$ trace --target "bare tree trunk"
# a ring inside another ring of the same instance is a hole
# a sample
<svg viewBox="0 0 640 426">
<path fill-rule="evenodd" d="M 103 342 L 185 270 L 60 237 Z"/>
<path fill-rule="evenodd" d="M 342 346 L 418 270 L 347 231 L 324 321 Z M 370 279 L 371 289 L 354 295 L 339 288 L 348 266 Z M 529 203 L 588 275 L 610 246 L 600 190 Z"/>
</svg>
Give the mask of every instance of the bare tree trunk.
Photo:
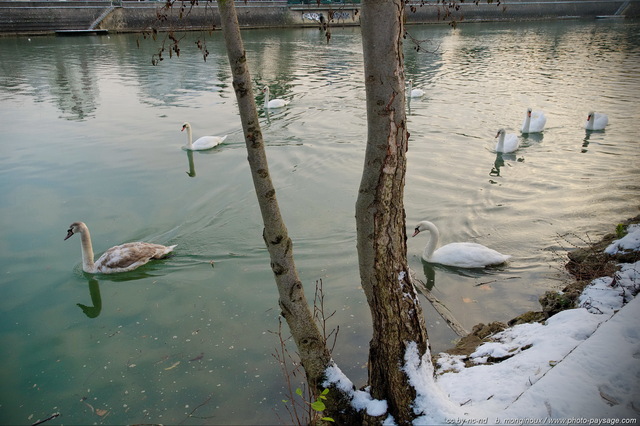
<svg viewBox="0 0 640 426">
<path fill-rule="evenodd" d="M 292 244 L 280 212 L 274 188 L 271 180 L 249 72 L 233 0 L 217 0 L 229 59 L 233 77 L 233 86 L 237 97 L 252 177 L 264 224 L 263 237 L 270 255 L 272 268 L 279 293 L 279 303 L 295 342 L 311 389 L 315 393 L 324 378 L 324 373 L 331 360 L 323 338 L 314 320 L 306 299 L 294 262 Z"/>
<path fill-rule="evenodd" d="M 403 203 L 408 135 L 405 112 L 404 59 L 402 47 L 404 6 L 402 0 L 363 0 L 361 21 L 367 102 L 368 135 L 364 169 L 356 206 L 357 240 L 361 281 L 371 310 L 373 322 L 373 337 L 370 345 L 369 362 L 369 381 L 372 397 L 387 400 L 390 413 L 398 424 L 409 424 L 415 416 L 411 409 L 416 393 L 402 369 L 407 343 L 415 341 L 421 354 L 426 352 L 428 343 L 422 310 L 410 276 L 407 261 L 405 214 Z"/>
</svg>

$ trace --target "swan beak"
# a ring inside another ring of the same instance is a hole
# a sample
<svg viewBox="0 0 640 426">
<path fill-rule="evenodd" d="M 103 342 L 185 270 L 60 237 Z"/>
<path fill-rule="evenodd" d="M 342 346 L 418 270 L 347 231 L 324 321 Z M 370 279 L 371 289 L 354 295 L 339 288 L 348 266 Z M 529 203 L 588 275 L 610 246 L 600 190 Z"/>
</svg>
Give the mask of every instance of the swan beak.
<svg viewBox="0 0 640 426">
<path fill-rule="evenodd" d="M 181 131 L 185 131 L 184 130 L 186 127 L 186 125 L 183 125 Z"/>
<path fill-rule="evenodd" d="M 420 233 L 420 230 L 417 228 L 416 228 L 412 236 L 413 237 L 414 237 Z"/>
<path fill-rule="evenodd" d="M 497 137 L 495 138 L 499 137 L 500 133 L 501 132 L 498 132 L 495 137 Z"/>
<path fill-rule="evenodd" d="M 70 228 L 68 231 L 67 235 L 64 239 L 65 241 L 69 238 L 74 234 L 72 229 Z"/>
</svg>

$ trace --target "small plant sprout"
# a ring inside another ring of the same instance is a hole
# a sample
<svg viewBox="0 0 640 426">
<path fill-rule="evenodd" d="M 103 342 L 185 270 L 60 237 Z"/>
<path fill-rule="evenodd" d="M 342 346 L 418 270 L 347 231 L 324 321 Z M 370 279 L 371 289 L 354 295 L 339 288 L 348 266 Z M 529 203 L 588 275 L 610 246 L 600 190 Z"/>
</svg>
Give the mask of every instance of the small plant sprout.
<svg viewBox="0 0 640 426">
<path fill-rule="evenodd" d="M 327 399 L 326 396 L 330 390 L 325 388 L 322 392 L 314 402 L 310 403 L 307 401 L 305 401 L 315 412 L 320 413 L 326 409 L 326 404 L 322 401 Z M 301 388 L 297 388 L 295 392 L 304 400 L 303 392 Z M 322 417 L 321 420 L 330 422 L 334 422 L 334 419 L 330 417 Z"/>
</svg>

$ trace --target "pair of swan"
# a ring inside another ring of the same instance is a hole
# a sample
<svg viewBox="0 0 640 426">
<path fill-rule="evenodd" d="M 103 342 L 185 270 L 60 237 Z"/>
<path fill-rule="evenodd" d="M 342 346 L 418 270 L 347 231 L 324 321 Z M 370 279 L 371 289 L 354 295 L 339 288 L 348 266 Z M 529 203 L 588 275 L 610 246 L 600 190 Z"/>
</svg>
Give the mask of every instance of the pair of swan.
<svg viewBox="0 0 640 426">
<path fill-rule="evenodd" d="M 537 110 L 532 110 L 532 108 L 527 108 L 523 122 L 520 129 L 522 134 L 538 133 L 543 132 L 547 119 L 543 111 Z M 512 133 L 507 134 L 504 128 L 498 130 L 495 138 L 499 138 L 494 150 L 499 153 L 510 153 L 516 151 L 520 145 L 520 141 L 517 135 Z"/>
<path fill-rule="evenodd" d="M 94 261 L 94 255 L 89 230 L 85 223 L 81 222 L 75 222 L 70 225 L 64 240 L 69 239 L 73 234 L 79 233 L 81 237 L 81 242 L 83 269 L 85 272 L 94 274 L 97 273 L 107 274 L 125 272 L 133 270 L 147 263 L 153 259 L 161 259 L 167 257 L 177 245 L 167 246 L 143 242 L 133 242 L 112 247 L 99 257 L 97 261 Z"/>
<path fill-rule="evenodd" d="M 527 108 L 527 113 L 521 127 L 521 131 L 523 134 L 530 133 L 537 133 L 543 131 L 547 119 L 542 111 L 534 111 L 530 108 Z M 588 114 L 584 127 L 587 130 L 602 130 L 608 125 L 608 115 L 601 113 L 597 113 L 591 110 Z"/>
<path fill-rule="evenodd" d="M 167 246 L 144 242 L 134 242 L 116 246 L 109 249 L 95 262 L 89 229 L 84 222 L 74 222 L 69 227 L 65 241 L 78 232 L 81 236 L 81 242 L 83 270 L 88 273 L 98 273 L 107 274 L 131 271 L 147 263 L 153 259 L 161 259 L 167 257 L 177 245 Z M 413 236 L 423 231 L 428 230 L 431 236 L 424 250 L 422 257 L 427 262 L 463 268 L 481 268 L 505 263 L 511 256 L 504 255 L 492 249 L 476 243 L 450 243 L 436 250 L 439 239 L 439 232 L 436 226 L 428 221 L 422 221 L 417 224 Z"/>
<path fill-rule="evenodd" d="M 211 149 L 223 143 L 227 136 L 203 136 L 199 138 L 194 142 L 192 140 L 192 129 L 189 122 L 185 122 L 182 127 L 182 131 L 187 130 L 187 144 L 184 149 L 191 150 L 206 150 Z M 264 94 L 264 101 L 263 108 L 268 109 L 281 108 L 287 105 L 289 102 L 283 99 L 274 99 L 270 100 L 270 92 L 269 88 L 265 86 L 262 90 Z"/>
<path fill-rule="evenodd" d="M 437 227 L 432 222 L 426 221 L 421 221 L 416 225 L 413 237 L 424 231 L 429 231 L 431 235 L 422 255 L 422 257 L 426 262 L 461 268 L 484 268 L 488 266 L 493 266 L 505 263 L 511 256 L 502 254 L 481 244 L 465 242 L 459 243 L 451 243 L 436 249 L 439 239 L 439 232 Z"/>
</svg>

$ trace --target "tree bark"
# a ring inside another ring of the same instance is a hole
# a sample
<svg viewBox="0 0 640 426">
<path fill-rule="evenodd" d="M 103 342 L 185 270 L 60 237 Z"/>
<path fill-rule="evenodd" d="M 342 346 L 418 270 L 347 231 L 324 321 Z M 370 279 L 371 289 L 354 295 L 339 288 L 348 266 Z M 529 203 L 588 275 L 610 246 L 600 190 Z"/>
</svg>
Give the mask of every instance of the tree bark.
<svg viewBox="0 0 640 426">
<path fill-rule="evenodd" d="M 364 169 L 356 205 L 357 241 L 361 282 L 371 310 L 373 323 L 373 337 L 370 344 L 369 361 L 369 381 L 372 397 L 387 400 L 390 413 L 398 424 L 409 424 L 415 416 L 410 408 L 417 394 L 402 369 L 407 343 L 415 341 L 421 354 L 427 351 L 428 343 L 422 310 L 409 273 L 407 258 L 405 213 L 403 204 L 408 138 L 405 110 L 404 57 L 402 48 L 404 7 L 402 0 L 363 0 L 361 22 L 364 59 L 368 130 Z"/>
<path fill-rule="evenodd" d="M 315 323 L 309 307 L 294 263 L 292 243 L 281 215 L 273 185 L 271 180 L 248 67 L 233 0 L 217 0 L 225 41 L 233 77 L 233 85 L 239 107 L 250 167 L 254 185 L 264 224 L 263 238 L 270 254 L 271 266 L 279 293 L 279 304 L 283 315 L 287 322 L 300 356 L 310 388 L 315 396 L 324 378 L 325 370 L 329 366 L 331 359 L 323 337 Z"/>
</svg>

